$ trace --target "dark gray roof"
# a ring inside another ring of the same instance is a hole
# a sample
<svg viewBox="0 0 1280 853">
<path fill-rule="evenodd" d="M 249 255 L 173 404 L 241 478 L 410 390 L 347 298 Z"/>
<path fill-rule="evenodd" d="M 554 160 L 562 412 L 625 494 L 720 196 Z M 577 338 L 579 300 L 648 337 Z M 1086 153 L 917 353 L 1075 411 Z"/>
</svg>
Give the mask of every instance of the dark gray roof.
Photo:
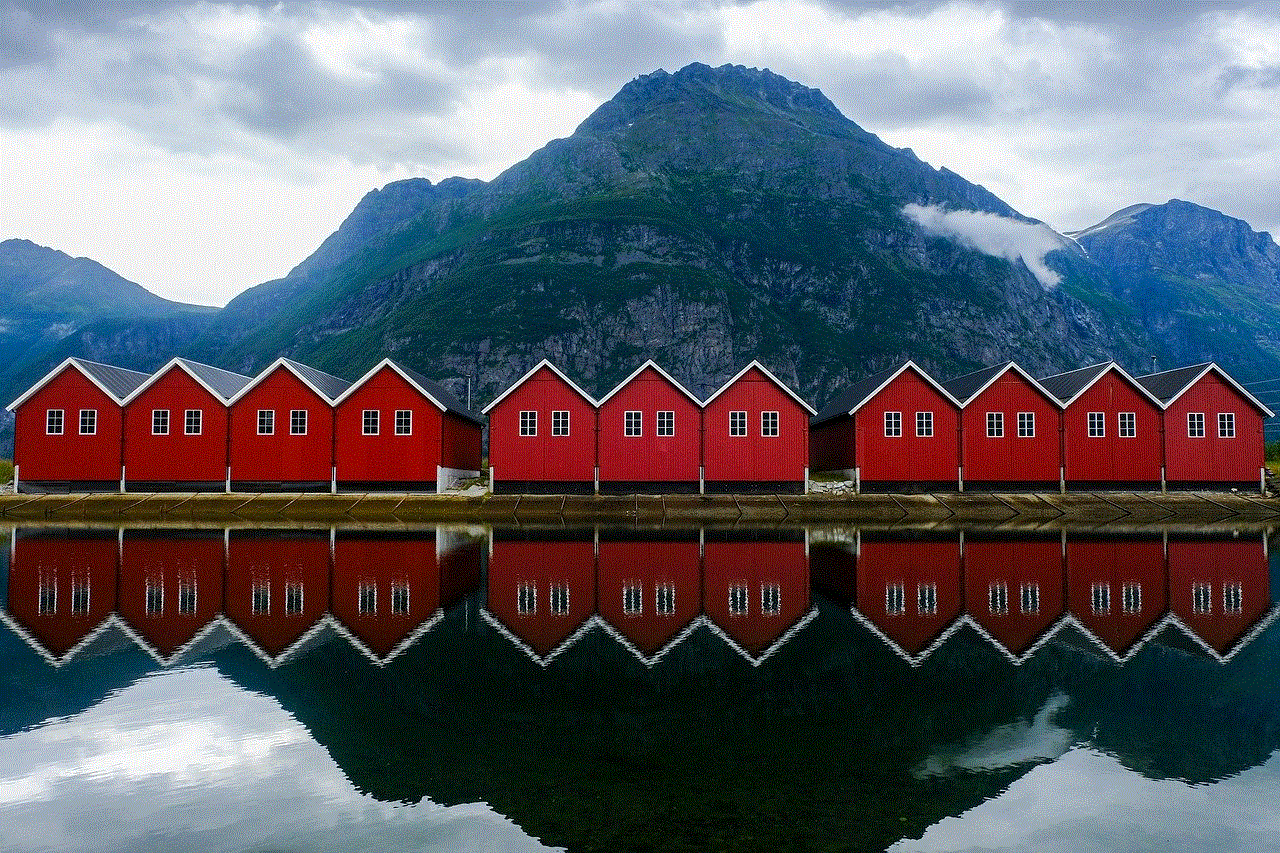
<svg viewBox="0 0 1280 853">
<path fill-rule="evenodd" d="M 832 400 L 811 419 L 811 424 L 816 425 L 847 414 L 861 403 L 886 381 L 904 366 L 898 365 L 861 380 L 843 391 Z"/>
<path fill-rule="evenodd" d="M 178 358 L 180 362 L 226 402 L 251 382 L 253 378 L 182 358 Z"/>
<path fill-rule="evenodd" d="M 1038 380 L 1047 391 L 1057 397 L 1060 402 L 1065 403 L 1072 398 L 1112 366 L 1112 362 L 1106 362 L 1046 377 Z"/>
<path fill-rule="evenodd" d="M 1189 385 L 1210 363 L 1206 362 L 1186 367 L 1135 377 L 1136 381 L 1161 402 L 1166 403 Z"/>
<path fill-rule="evenodd" d="M 93 362 L 78 358 L 73 358 L 75 363 L 119 400 L 122 400 L 149 378 L 149 374 L 109 365 Z"/>
<path fill-rule="evenodd" d="M 450 412 L 481 425 L 484 423 L 482 416 L 470 410 L 442 385 L 397 362 L 392 362 L 415 383 L 434 398 Z"/>
<path fill-rule="evenodd" d="M 963 404 L 995 377 L 1004 371 L 1013 362 L 1005 362 L 998 365 L 987 367 L 940 383 L 949 393 Z"/>
<path fill-rule="evenodd" d="M 296 372 L 328 398 L 331 403 L 349 387 L 351 383 L 343 379 L 323 372 L 317 369 L 286 358 L 282 360 L 288 363 Z"/>
</svg>

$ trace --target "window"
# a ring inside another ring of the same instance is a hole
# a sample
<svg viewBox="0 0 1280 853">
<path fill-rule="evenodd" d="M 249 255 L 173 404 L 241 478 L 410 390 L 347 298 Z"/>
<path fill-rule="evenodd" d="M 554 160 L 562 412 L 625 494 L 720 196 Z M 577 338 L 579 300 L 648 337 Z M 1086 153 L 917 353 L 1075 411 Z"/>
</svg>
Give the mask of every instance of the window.
<svg viewBox="0 0 1280 853">
<path fill-rule="evenodd" d="M 202 410 L 196 409 L 187 409 L 184 413 L 184 434 L 189 435 L 198 435 L 202 434 Z"/>
<path fill-rule="evenodd" d="M 748 599 L 748 587 L 744 584 L 734 584 L 729 587 L 729 610 L 731 615 L 747 615 L 749 606 Z"/>
<path fill-rule="evenodd" d="M 1237 614 L 1242 612 L 1242 585 L 1236 581 L 1231 583 L 1224 583 L 1222 587 L 1223 593 L 1223 612 Z"/>
<path fill-rule="evenodd" d="M 1187 418 L 1187 434 L 1189 438 L 1201 438 L 1205 437 L 1205 418 L 1204 413 L 1188 413 Z"/>
<path fill-rule="evenodd" d="M 1192 583 L 1193 603 L 1193 612 L 1199 614 L 1208 614 L 1212 612 L 1212 595 L 1211 584 L 1207 583 Z"/>
<path fill-rule="evenodd" d="M 761 411 L 761 436 L 766 437 L 777 437 L 779 434 L 779 413 L 776 411 Z"/>
<path fill-rule="evenodd" d="M 657 436 L 674 436 L 674 411 L 657 411 Z"/>
<path fill-rule="evenodd" d="M 1092 612 L 1096 614 L 1106 614 L 1110 612 L 1110 587 L 1109 583 L 1101 582 L 1093 582 L 1091 590 L 1091 602 Z"/>
<path fill-rule="evenodd" d="M 675 614 L 675 584 L 669 583 L 660 583 L 655 585 L 655 612 L 659 615 L 667 616 Z"/>
<path fill-rule="evenodd" d="M 147 578 L 145 584 L 145 613 L 149 616 L 162 615 L 164 611 L 164 595 L 163 578 Z"/>
<path fill-rule="evenodd" d="M 379 410 L 362 410 L 362 435 L 378 435 L 380 428 L 380 414 Z"/>
<path fill-rule="evenodd" d="M 884 432 L 886 437 L 901 437 L 902 433 L 902 412 L 884 412 Z"/>
<path fill-rule="evenodd" d="M 1040 591 L 1038 583 L 1030 582 L 1023 582 L 1020 587 L 1020 609 L 1023 614 L 1034 614 L 1039 612 L 1040 608 Z"/>
<path fill-rule="evenodd" d="M 1089 437 L 1105 437 L 1105 415 L 1101 412 L 1088 412 L 1088 433 Z"/>
<path fill-rule="evenodd" d="M 567 410 L 556 410 L 552 412 L 552 436 L 570 436 L 570 412 Z"/>
<path fill-rule="evenodd" d="M 395 435 L 412 435 L 412 410 L 396 410 L 395 415 Z"/>
<path fill-rule="evenodd" d="M 358 586 L 358 609 L 359 613 L 364 614 L 376 615 L 377 611 L 377 588 L 375 582 L 361 582 Z"/>
<path fill-rule="evenodd" d="M 307 435 L 307 428 L 308 414 L 307 410 L 291 410 L 290 419 L 290 435 Z"/>
<path fill-rule="evenodd" d="M 638 437 L 642 435 L 642 413 L 639 411 L 626 411 L 624 415 L 624 434 L 628 437 Z"/>
<path fill-rule="evenodd" d="M 290 582 L 285 584 L 284 589 L 285 600 L 284 605 L 286 615 L 299 615 L 303 613 L 304 605 L 304 585 L 300 582 Z"/>
<path fill-rule="evenodd" d="M 780 585 L 776 584 L 761 584 L 761 615 L 779 615 L 781 608 L 781 594 Z"/>
<path fill-rule="evenodd" d="M 1008 591 L 1006 583 L 1002 582 L 996 582 L 989 585 L 988 596 L 989 612 L 998 615 L 1004 615 L 1008 613 Z"/>
<path fill-rule="evenodd" d="M 517 610 L 519 614 L 526 615 L 536 614 L 537 610 L 536 595 L 536 586 L 532 583 L 522 583 L 517 588 Z"/>
<path fill-rule="evenodd" d="M 1235 422 L 1234 413 L 1218 413 L 1218 438 L 1235 438 Z"/>
<path fill-rule="evenodd" d="M 90 585 L 87 577 L 73 577 L 70 590 L 71 604 L 71 614 L 76 615 L 85 615 L 89 612 L 90 600 Z"/>
<path fill-rule="evenodd" d="M 183 615 L 194 615 L 197 608 L 197 586 L 193 578 L 179 579 L 177 594 L 177 611 Z"/>
<path fill-rule="evenodd" d="M 920 583 L 917 589 L 917 612 L 920 614 L 936 614 L 937 610 L 937 588 L 936 584 L 930 583 Z"/>
<path fill-rule="evenodd" d="M 1122 612 L 1126 614 L 1133 614 L 1140 613 L 1142 608 L 1141 584 L 1136 582 L 1127 582 L 1122 585 Z"/>
<path fill-rule="evenodd" d="M 519 434 L 522 436 L 537 436 L 537 411 L 520 411 L 520 430 Z"/>
<path fill-rule="evenodd" d="M 91 409 L 82 409 L 79 413 L 79 433 L 82 435 L 92 435 L 96 434 L 97 419 L 97 410 Z"/>
<path fill-rule="evenodd" d="M 1035 412 L 1019 412 L 1017 416 L 1018 418 L 1018 437 L 1023 438 L 1035 437 Z"/>
<path fill-rule="evenodd" d="M 549 588 L 549 601 L 550 611 L 553 615 L 560 616 L 564 616 L 569 614 L 570 604 L 570 586 L 566 583 L 552 583 Z"/>
<path fill-rule="evenodd" d="M 169 435 L 169 411 L 157 409 L 152 411 L 152 435 Z"/>
<path fill-rule="evenodd" d="M 1132 412 L 1118 412 L 1118 436 L 1122 438 L 1136 438 L 1136 413 Z"/>
<path fill-rule="evenodd" d="M 625 615 L 632 616 L 642 615 L 643 609 L 643 586 L 638 582 L 630 582 L 625 584 L 622 591 L 623 597 L 623 611 Z"/>
<path fill-rule="evenodd" d="M 46 433 L 50 435 L 59 435 L 63 434 L 64 426 L 64 410 L 58 409 L 48 409 L 46 415 Z"/>
<path fill-rule="evenodd" d="M 257 417 L 257 435 L 270 435 L 274 434 L 274 410 L 258 410 Z"/>
<path fill-rule="evenodd" d="M 270 587 L 268 582 L 264 580 L 255 580 L 252 585 L 251 590 L 251 611 L 253 615 L 264 615 L 270 613 Z"/>
<path fill-rule="evenodd" d="M 916 412 L 916 437 L 933 437 L 934 433 L 934 413 L 931 411 Z"/>
<path fill-rule="evenodd" d="M 729 411 L 729 435 L 732 437 L 741 437 L 747 435 L 747 411 Z"/>
<path fill-rule="evenodd" d="M 996 438 L 1004 436 L 1004 424 L 1002 412 L 988 412 L 986 415 L 986 430 L 988 438 Z"/>
<path fill-rule="evenodd" d="M 57 614 L 57 593 L 56 576 L 41 575 L 38 591 L 38 614 L 43 615 Z"/>
<path fill-rule="evenodd" d="M 390 612 L 395 615 L 405 615 L 409 614 L 410 587 L 407 582 L 396 582 L 391 584 L 390 589 Z"/>
<path fill-rule="evenodd" d="M 902 615 L 905 611 L 905 596 L 904 585 L 901 583 L 891 583 L 886 585 L 886 590 L 885 594 L 886 602 L 886 613 L 890 615 Z"/>
</svg>

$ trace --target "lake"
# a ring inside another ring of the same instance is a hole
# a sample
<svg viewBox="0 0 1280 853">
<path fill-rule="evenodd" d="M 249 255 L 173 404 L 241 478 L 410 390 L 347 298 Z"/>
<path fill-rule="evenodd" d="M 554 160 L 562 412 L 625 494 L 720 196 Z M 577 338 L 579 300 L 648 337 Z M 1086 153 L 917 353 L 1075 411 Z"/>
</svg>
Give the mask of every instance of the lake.
<svg viewBox="0 0 1280 853">
<path fill-rule="evenodd" d="M 1280 849 L 1280 566 L 1274 534 L 1264 530 L 912 530 L 822 527 L 635 529 L 439 527 L 406 528 L 21 528 L 5 531 L 0 560 L 0 849 L 18 851 L 688 850 L 1101 851 Z"/>
</svg>

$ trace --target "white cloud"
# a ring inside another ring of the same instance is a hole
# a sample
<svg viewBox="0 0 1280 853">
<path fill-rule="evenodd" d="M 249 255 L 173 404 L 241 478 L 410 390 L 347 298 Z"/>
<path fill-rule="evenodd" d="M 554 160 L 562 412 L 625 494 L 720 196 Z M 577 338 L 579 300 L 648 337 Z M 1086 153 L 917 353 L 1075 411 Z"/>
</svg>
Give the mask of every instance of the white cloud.
<svg viewBox="0 0 1280 853">
<path fill-rule="evenodd" d="M 1045 289 L 1052 289 L 1060 283 L 1062 277 L 1045 264 L 1045 255 L 1064 246 L 1062 237 L 1043 224 L 1030 223 L 985 212 L 965 210 L 951 211 L 937 205 L 922 206 L 914 203 L 904 206 L 902 213 L 931 235 L 949 239 L 961 245 L 994 257 L 1000 257 L 1013 262 L 1022 261 Z"/>
</svg>

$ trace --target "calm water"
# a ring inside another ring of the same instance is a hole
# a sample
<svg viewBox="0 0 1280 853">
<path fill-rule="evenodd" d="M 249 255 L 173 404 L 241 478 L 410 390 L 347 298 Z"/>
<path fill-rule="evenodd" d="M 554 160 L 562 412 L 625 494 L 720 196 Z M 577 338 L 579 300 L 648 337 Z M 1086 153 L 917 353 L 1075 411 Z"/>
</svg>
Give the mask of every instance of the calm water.
<svg viewBox="0 0 1280 853">
<path fill-rule="evenodd" d="M 1280 626 L 1280 561 L 1260 531 L 1185 535 L 922 533 L 865 530 L 671 531 L 432 529 L 391 533 L 337 530 L 75 530 L 36 528 L 8 532 L 0 561 L 0 849 L 8 851 L 703 850 L 1280 850 Z"/>
</svg>

